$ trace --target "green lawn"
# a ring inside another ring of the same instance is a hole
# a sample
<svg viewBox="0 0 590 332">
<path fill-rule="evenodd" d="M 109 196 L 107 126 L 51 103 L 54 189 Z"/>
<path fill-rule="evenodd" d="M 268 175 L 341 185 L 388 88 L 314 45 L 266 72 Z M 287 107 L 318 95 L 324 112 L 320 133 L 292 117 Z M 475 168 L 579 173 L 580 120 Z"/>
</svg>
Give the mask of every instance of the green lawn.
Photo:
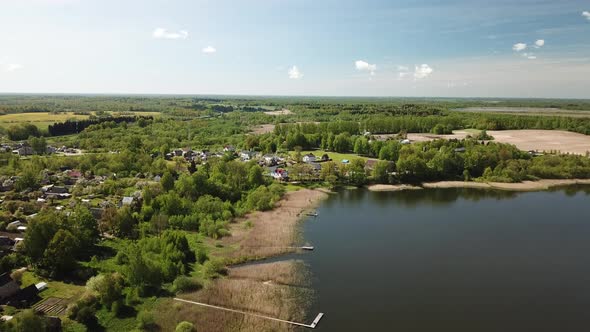
<svg viewBox="0 0 590 332">
<path fill-rule="evenodd" d="M 360 156 L 356 154 L 350 153 L 346 153 L 328 152 L 320 150 L 317 150 L 313 151 L 302 151 L 302 156 L 309 153 L 313 153 L 318 159 L 325 154 L 329 154 L 327 155 L 335 162 L 340 162 L 344 159 L 349 159 L 347 160 L 351 161 L 354 159 L 359 159 L 359 158 L 365 161 L 371 159 L 366 157 Z M 293 153 L 292 151 L 291 154 Z"/>
<path fill-rule="evenodd" d="M 38 294 L 43 299 L 51 297 L 55 297 L 65 299 L 72 299 L 81 295 L 85 291 L 85 287 L 72 284 L 66 283 L 59 281 L 48 280 L 35 275 L 33 272 L 27 271 L 23 274 L 22 281 L 22 288 L 41 282 L 46 282 L 48 288 Z"/>
</svg>

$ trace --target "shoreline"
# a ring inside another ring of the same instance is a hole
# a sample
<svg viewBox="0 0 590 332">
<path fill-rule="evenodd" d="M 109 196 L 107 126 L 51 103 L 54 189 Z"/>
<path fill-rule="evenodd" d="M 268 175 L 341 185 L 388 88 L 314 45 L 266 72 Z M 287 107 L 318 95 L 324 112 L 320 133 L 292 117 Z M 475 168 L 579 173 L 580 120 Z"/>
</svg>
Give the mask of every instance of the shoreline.
<svg viewBox="0 0 590 332">
<path fill-rule="evenodd" d="M 517 183 L 485 182 L 459 181 L 449 181 L 427 182 L 422 183 L 421 186 L 405 185 L 407 184 L 395 185 L 378 184 L 366 186 L 368 190 L 376 192 L 392 192 L 408 190 L 430 189 L 437 188 L 441 189 L 454 188 L 492 189 L 495 190 L 518 191 L 542 191 L 557 187 L 575 185 L 590 185 L 590 179 L 544 179 L 536 181 L 525 181 Z"/>
<path fill-rule="evenodd" d="M 304 277 L 308 272 L 304 264 L 298 259 L 287 259 L 267 262 L 263 260 L 299 251 L 301 240 L 300 225 L 307 217 L 306 213 L 318 206 L 329 195 L 329 191 L 324 189 L 302 189 L 286 193 L 272 210 L 251 212 L 231 224 L 229 228 L 231 235 L 222 239 L 223 247 L 230 249 L 216 257 L 226 260 L 227 274 L 212 281 L 199 291 L 183 294 L 182 298 L 214 305 L 246 311 L 290 321 L 303 321 L 307 318 L 309 302 L 305 300 L 312 296 L 313 291 L 309 287 L 309 279 Z M 252 332 L 269 331 L 297 331 L 294 326 L 254 317 L 211 310 L 198 309 L 189 313 L 190 307 L 182 307 L 187 312 L 175 313 L 180 321 L 189 315 L 199 328 L 209 331 L 220 331 L 235 330 Z M 255 266 L 247 263 L 259 262 Z"/>
</svg>

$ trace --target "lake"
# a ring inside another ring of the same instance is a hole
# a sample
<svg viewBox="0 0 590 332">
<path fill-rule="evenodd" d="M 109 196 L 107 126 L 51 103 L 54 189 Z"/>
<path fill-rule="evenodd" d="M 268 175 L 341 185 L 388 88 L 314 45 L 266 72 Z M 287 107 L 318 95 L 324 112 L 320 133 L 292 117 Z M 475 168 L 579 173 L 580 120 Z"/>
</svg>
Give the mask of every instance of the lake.
<svg viewBox="0 0 590 332">
<path fill-rule="evenodd" d="M 305 241 L 317 247 L 314 252 L 296 256 L 308 263 L 316 296 L 309 315 L 310 322 L 319 311 L 325 314 L 316 331 L 450 331 L 454 332 L 509 331 L 583 331 L 590 325 L 590 191 L 588 187 L 572 187 L 567 189 L 543 192 L 519 193 L 465 189 L 439 189 L 399 192 L 372 192 L 365 190 L 349 190 L 333 195 L 318 208 L 319 217 L 307 220 L 302 227 Z"/>
</svg>

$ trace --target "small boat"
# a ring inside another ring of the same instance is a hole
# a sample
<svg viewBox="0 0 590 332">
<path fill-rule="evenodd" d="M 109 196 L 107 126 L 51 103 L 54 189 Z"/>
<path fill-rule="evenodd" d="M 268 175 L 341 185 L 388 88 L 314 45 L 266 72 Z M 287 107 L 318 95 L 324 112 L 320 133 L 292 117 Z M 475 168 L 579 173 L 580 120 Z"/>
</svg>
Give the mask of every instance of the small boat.
<svg viewBox="0 0 590 332">
<path fill-rule="evenodd" d="M 314 247 L 312 246 L 302 246 L 301 249 L 304 250 L 313 251 L 314 249 Z"/>
<path fill-rule="evenodd" d="M 307 216 L 311 216 L 316 217 L 318 216 L 318 213 L 317 212 L 313 212 L 311 213 L 307 213 Z"/>
</svg>

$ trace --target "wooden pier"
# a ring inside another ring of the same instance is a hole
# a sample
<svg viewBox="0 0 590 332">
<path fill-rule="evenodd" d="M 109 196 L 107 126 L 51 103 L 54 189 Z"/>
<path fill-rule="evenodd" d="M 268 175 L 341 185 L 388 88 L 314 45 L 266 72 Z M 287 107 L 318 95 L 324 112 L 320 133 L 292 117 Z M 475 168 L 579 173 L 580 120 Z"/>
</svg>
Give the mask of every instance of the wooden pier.
<svg viewBox="0 0 590 332">
<path fill-rule="evenodd" d="M 316 317 L 311 324 L 307 324 L 285 320 L 253 313 L 249 312 L 246 312 L 234 309 L 227 308 L 198 302 L 186 300 L 178 298 L 174 298 L 174 300 L 187 303 L 201 306 L 209 308 L 231 312 L 249 316 L 257 317 L 260 318 L 275 321 L 297 326 L 314 329 L 319 323 L 319 322 L 324 315 L 323 313 L 319 313 Z"/>
</svg>

